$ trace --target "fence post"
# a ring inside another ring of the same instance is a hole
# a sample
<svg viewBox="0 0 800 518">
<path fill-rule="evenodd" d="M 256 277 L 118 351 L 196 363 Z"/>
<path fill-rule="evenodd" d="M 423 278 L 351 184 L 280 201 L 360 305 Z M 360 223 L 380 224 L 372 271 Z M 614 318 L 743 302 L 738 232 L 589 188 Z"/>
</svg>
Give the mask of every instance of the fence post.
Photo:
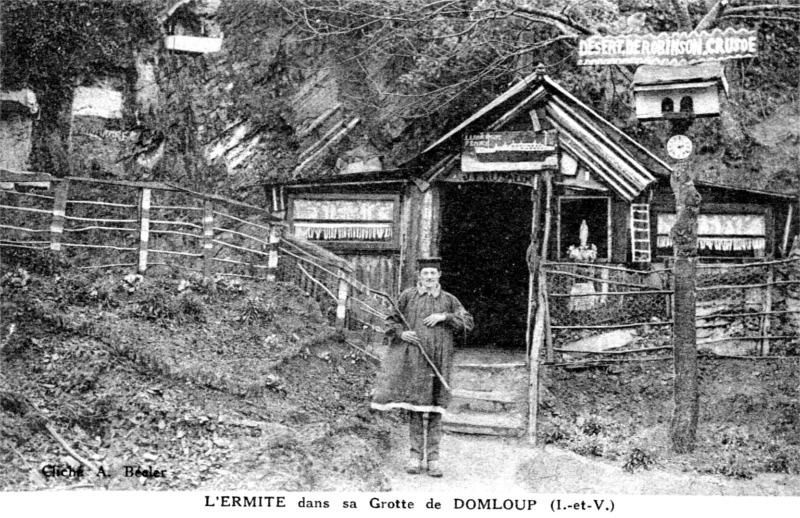
<svg viewBox="0 0 800 518">
<path fill-rule="evenodd" d="M 203 207 L 203 272 L 204 276 L 209 277 L 211 276 L 213 260 L 213 202 L 210 200 L 205 200 Z"/>
<path fill-rule="evenodd" d="M 151 193 L 151 188 L 142 188 L 140 195 L 140 239 L 138 265 L 138 272 L 143 275 L 147 269 L 150 217 Z"/>
<path fill-rule="evenodd" d="M 56 183 L 54 190 L 54 201 L 52 215 L 52 221 L 50 231 L 51 237 L 50 250 L 60 252 L 62 248 L 61 243 L 65 220 L 65 213 L 68 196 L 69 184 L 69 180 L 64 180 Z"/>
<path fill-rule="evenodd" d="M 336 327 L 340 329 L 344 328 L 346 315 L 346 306 L 349 290 L 349 285 L 345 279 L 344 273 L 340 268 L 338 271 L 338 301 L 336 313 Z"/>
<path fill-rule="evenodd" d="M 765 314 L 762 321 L 761 330 L 762 338 L 760 354 L 763 356 L 768 356 L 770 352 L 770 341 L 769 336 L 771 324 L 770 320 L 772 309 L 772 286 L 774 282 L 774 268 L 772 264 L 768 265 L 767 280 L 767 284 L 765 292 L 763 309 Z"/>
<path fill-rule="evenodd" d="M 267 279 L 270 283 L 276 281 L 279 256 L 278 246 L 280 241 L 282 228 L 280 225 L 274 224 L 270 225 L 269 242 L 269 249 Z"/>
</svg>

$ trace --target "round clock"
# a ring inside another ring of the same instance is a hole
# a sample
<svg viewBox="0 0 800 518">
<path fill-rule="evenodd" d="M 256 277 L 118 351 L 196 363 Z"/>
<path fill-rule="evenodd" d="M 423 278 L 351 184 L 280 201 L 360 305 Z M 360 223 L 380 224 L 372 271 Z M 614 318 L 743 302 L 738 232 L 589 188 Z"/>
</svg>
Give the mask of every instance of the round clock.
<svg viewBox="0 0 800 518">
<path fill-rule="evenodd" d="M 677 160 L 682 160 L 687 158 L 691 155 L 693 147 L 692 141 L 686 135 L 674 135 L 667 141 L 667 152 L 670 157 Z"/>
</svg>

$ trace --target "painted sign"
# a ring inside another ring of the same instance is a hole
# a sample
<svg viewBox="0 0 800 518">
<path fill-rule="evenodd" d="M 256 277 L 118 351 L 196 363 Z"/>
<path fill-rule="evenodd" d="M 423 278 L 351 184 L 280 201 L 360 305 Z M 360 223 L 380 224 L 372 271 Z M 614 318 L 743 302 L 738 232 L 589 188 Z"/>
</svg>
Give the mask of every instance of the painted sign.
<svg viewBox="0 0 800 518">
<path fill-rule="evenodd" d="M 293 212 L 293 221 L 294 235 L 309 240 L 340 241 L 367 241 L 390 242 L 394 239 L 394 217 L 396 206 L 393 200 L 372 200 L 306 199 L 294 199 Z"/>
<path fill-rule="evenodd" d="M 465 137 L 461 163 L 461 170 L 465 172 L 533 171 L 558 168 L 557 148 L 558 144 L 556 131 L 541 132 L 519 131 L 517 132 L 483 133 Z"/>
<path fill-rule="evenodd" d="M 454 169 L 452 173 L 441 179 L 441 181 L 448 182 L 464 183 L 479 182 L 512 184 L 536 187 L 538 175 L 527 172 L 501 172 L 495 171 L 487 172 L 483 171 L 471 172 L 465 172 L 461 170 Z"/>
<path fill-rule="evenodd" d="M 756 56 L 758 51 L 757 32 L 753 30 L 728 28 L 709 31 L 701 31 L 609 36 L 592 36 L 581 38 L 579 42 L 578 57 L 578 65 L 641 64 L 671 66 L 679 66 L 708 61 L 718 61 Z"/>
</svg>

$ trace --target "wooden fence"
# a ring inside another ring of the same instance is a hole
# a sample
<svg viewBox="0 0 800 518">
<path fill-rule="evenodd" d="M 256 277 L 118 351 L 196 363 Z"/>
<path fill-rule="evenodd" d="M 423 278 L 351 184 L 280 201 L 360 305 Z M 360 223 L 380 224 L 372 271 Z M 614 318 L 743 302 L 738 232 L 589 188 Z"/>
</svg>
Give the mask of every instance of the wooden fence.
<svg viewBox="0 0 800 518">
<path fill-rule="evenodd" d="M 673 275 L 670 267 L 643 271 L 607 265 L 570 263 L 543 263 L 542 271 L 547 309 L 545 315 L 546 360 L 552 362 L 558 353 L 562 359 L 616 357 L 633 353 L 653 353 L 671 350 Z M 720 356 L 745 356 L 796 355 L 800 336 L 800 257 L 777 261 L 752 262 L 741 264 L 721 263 L 697 265 L 697 344 L 699 348 L 712 350 Z M 592 343 L 591 338 L 621 330 L 629 330 L 640 339 L 641 347 L 606 348 L 601 336 L 595 343 L 601 350 L 579 350 L 578 342 L 585 346 Z"/>
<path fill-rule="evenodd" d="M 354 277 L 354 267 L 338 256 L 310 242 L 284 234 L 285 223 L 264 209 L 215 195 L 193 192 L 174 185 L 156 182 L 114 181 L 74 177 L 58 179 L 44 175 L 35 177 L 0 171 L 0 219 L 0 247 L 51 251 L 67 259 L 78 268 L 117 268 L 142 274 L 155 267 L 179 268 L 201 273 L 206 276 L 219 275 L 270 281 L 281 280 L 294 283 L 319 300 L 339 327 L 381 330 L 391 305 Z M 35 182 L 38 188 L 25 187 Z"/>
</svg>

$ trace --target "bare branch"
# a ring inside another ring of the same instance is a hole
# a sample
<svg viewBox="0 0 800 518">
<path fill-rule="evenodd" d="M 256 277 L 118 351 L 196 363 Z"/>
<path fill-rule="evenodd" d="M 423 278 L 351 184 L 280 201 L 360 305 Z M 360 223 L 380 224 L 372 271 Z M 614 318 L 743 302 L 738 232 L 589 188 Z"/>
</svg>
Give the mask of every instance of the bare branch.
<svg viewBox="0 0 800 518">
<path fill-rule="evenodd" d="M 542 9 L 525 6 L 508 6 L 512 13 L 524 13 L 535 17 L 537 21 L 554 25 L 563 30 L 563 26 L 567 28 L 584 35 L 591 35 L 597 32 L 575 21 L 567 16 L 558 14 Z"/>
</svg>

